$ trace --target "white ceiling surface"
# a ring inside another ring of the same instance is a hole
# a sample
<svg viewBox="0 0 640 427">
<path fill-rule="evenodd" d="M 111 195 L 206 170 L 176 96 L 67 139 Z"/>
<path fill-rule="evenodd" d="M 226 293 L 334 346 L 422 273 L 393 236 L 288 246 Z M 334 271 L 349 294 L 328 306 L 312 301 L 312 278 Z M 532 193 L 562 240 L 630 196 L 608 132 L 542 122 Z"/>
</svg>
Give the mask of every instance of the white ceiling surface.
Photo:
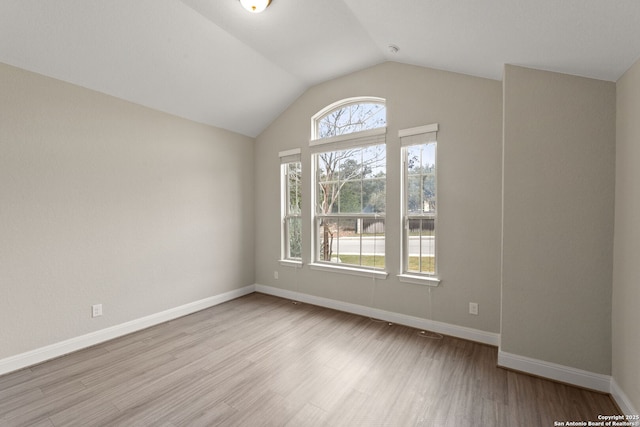
<svg viewBox="0 0 640 427">
<path fill-rule="evenodd" d="M 263 14 L 249 14 L 234 0 L 0 0 L 0 62 L 7 63 L 176 115 L 251 136 L 257 135 L 309 86 L 388 60 L 452 71 L 499 80 L 505 63 L 615 81 L 640 57 L 640 0 L 275 0 Z M 393 55 L 387 45 L 396 44 L 401 50 Z"/>
</svg>

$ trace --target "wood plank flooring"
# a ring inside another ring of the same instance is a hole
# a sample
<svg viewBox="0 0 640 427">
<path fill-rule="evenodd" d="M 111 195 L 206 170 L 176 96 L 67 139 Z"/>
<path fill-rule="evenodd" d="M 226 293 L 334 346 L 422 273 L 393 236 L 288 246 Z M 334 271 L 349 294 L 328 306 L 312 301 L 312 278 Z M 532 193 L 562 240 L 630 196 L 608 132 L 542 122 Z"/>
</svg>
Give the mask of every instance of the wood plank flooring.
<svg viewBox="0 0 640 427">
<path fill-rule="evenodd" d="M 611 415 L 619 412 L 609 396 L 497 368 L 497 348 L 450 337 L 438 341 L 423 337 L 414 329 L 313 306 L 255 293 L 192 315 L 0 377 L 0 426 L 419 426 L 553 426 L 555 421 L 594 421 L 599 414 Z"/>
</svg>

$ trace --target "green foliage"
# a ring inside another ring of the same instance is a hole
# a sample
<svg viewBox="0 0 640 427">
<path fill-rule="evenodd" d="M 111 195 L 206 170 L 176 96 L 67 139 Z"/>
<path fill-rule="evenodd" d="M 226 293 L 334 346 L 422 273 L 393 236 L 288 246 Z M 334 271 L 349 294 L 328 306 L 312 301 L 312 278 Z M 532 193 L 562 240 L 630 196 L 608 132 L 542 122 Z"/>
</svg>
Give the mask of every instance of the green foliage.
<svg viewBox="0 0 640 427">
<path fill-rule="evenodd" d="M 434 211 L 436 202 L 436 188 L 435 143 L 428 143 L 409 147 L 407 156 L 408 178 L 407 208 L 409 213 L 421 213 Z"/>
<path fill-rule="evenodd" d="M 302 201 L 301 194 L 301 162 L 292 162 L 287 165 L 287 175 L 289 192 L 288 209 L 290 214 L 300 214 Z"/>
<path fill-rule="evenodd" d="M 291 162 L 286 165 L 286 173 L 288 189 L 288 194 L 286 219 L 287 223 L 286 232 L 288 233 L 287 240 L 287 258 L 301 258 L 302 247 L 301 240 L 301 204 L 302 200 L 301 195 L 301 162 Z"/>
<path fill-rule="evenodd" d="M 368 180 L 363 183 L 363 189 L 362 194 L 364 207 L 363 208 L 363 212 L 383 213 L 386 209 L 386 183 L 385 176 L 382 174 L 374 179 Z"/>
<path fill-rule="evenodd" d="M 289 225 L 288 229 L 289 233 L 289 258 L 302 258 L 302 248 L 301 225 L 301 218 L 298 217 L 294 218 L 289 218 Z"/>
<path fill-rule="evenodd" d="M 318 212 L 323 214 L 340 213 L 366 213 L 385 212 L 386 182 L 386 145 L 381 145 L 322 153 L 317 156 L 318 177 L 317 208 Z"/>
</svg>

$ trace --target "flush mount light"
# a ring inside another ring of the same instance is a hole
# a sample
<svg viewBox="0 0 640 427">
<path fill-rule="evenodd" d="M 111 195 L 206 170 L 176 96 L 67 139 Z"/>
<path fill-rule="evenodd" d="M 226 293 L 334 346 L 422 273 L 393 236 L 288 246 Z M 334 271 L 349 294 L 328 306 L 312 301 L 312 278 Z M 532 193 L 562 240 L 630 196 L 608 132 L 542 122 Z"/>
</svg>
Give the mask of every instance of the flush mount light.
<svg viewBox="0 0 640 427">
<path fill-rule="evenodd" d="M 272 0 L 240 0 L 241 5 L 248 11 L 254 13 L 259 13 L 265 10 L 270 4 Z"/>
</svg>

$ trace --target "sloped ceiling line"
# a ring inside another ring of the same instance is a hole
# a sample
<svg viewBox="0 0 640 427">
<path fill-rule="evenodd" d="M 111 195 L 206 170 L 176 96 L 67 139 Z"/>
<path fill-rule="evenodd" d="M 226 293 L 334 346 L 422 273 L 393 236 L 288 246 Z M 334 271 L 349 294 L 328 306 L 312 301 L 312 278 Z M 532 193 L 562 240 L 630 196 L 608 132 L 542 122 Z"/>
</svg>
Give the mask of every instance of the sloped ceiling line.
<svg viewBox="0 0 640 427">
<path fill-rule="evenodd" d="M 480 2 L 476 0 L 275 0 L 263 14 L 248 14 L 235 0 L 3 0 L 0 4 L 0 61 L 189 119 L 255 137 L 310 86 L 389 60 L 500 80 L 506 63 L 612 81 L 616 81 L 640 56 L 640 1 L 634 0 L 491 0 Z M 401 47 L 396 55 L 387 50 L 389 43 Z"/>
</svg>

